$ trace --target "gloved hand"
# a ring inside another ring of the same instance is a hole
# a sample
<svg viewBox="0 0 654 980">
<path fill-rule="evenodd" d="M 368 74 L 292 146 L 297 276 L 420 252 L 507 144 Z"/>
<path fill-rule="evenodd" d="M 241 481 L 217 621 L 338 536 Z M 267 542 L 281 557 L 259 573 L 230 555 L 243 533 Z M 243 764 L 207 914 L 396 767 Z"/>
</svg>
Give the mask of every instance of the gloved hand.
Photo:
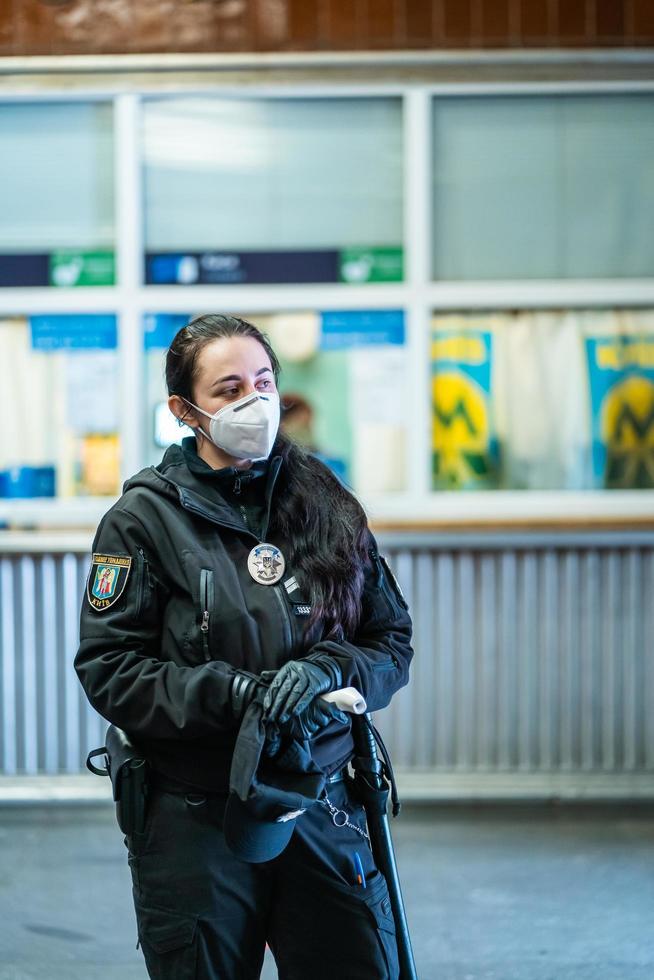
<svg viewBox="0 0 654 980">
<path fill-rule="evenodd" d="M 267 671 L 261 672 L 261 679 L 265 682 L 275 675 L 264 699 L 264 720 L 284 725 L 291 717 L 301 714 L 320 695 L 337 689 L 342 686 L 342 675 L 337 663 L 330 657 L 321 654 L 312 658 L 288 662 L 276 672 Z"/>
<path fill-rule="evenodd" d="M 291 717 L 288 721 L 279 724 L 279 729 L 282 735 L 301 740 L 313 737 L 319 731 L 332 721 L 336 721 L 343 725 L 348 725 L 348 716 L 333 703 L 325 701 L 321 696 L 317 696 L 304 711 Z"/>
<path fill-rule="evenodd" d="M 230 691 L 230 697 L 232 712 L 236 720 L 240 721 L 253 698 L 257 689 L 261 684 L 260 678 L 257 675 L 248 673 L 244 671 L 236 671 L 232 680 Z"/>
<path fill-rule="evenodd" d="M 315 734 L 332 721 L 336 721 L 343 725 L 348 725 L 348 716 L 334 704 L 326 701 L 319 695 L 302 713 L 293 716 L 283 724 L 271 723 L 266 723 L 267 736 L 264 751 L 269 758 L 274 758 L 283 748 L 286 740 L 291 739 L 302 741 L 312 738 Z"/>
</svg>

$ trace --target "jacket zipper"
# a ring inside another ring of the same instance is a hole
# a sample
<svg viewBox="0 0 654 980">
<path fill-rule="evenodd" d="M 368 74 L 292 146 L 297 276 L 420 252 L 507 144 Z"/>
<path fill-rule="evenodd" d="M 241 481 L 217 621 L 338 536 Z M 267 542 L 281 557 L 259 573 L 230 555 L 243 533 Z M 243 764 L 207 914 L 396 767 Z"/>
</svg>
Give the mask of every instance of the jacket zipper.
<svg viewBox="0 0 654 980">
<path fill-rule="evenodd" d="M 374 563 L 377 570 L 377 579 L 376 584 L 377 588 L 381 588 L 382 582 L 382 575 L 383 575 L 379 554 L 376 549 L 370 548 L 368 553 L 370 557 Z"/>
<path fill-rule="evenodd" d="M 202 634 L 204 658 L 206 662 L 211 660 L 210 643 L 210 611 L 213 604 L 213 570 L 201 569 L 200 588 L 200 598 L 202 618 L 200 628 Z"/>
<path fill-rule="evenodd" d="M 226 527 L 248 535 L 259 543 L 265 542 L 265 533 L 268 521 L 265 522 L 265 526 L 262 530 L 263 537 L 259 537 L 251 530 L 227 521 L 217 519 L 201 507 L 197 505 L 184 493 L 183 489 L 178 487 L 178 491 L 180 502 L 186 509 L 220 526 Z M 293 651 L 293 629 L 290 614 L 285 600 L 279 591 L 280 585 L 276 584 L 271 587 L 281 607 L 285 629 L 285 637 L 287 641 L 289 654 Z M 208 653 L 209 613 L 207 606 L 201 611 L 203 612 L 201 630 L 206 641 L 205 650 L 206 659 L 212 659 Z M 210 572 L 211 581 L 213 585 L 213 572 Z M 207 630 L 202 630 L 205 625 Z M 269 488 L 271 494 L 273 488 Z"/>
<path fill-rule="evenodd" d="M 281 583 L 276 583 L 271 587 L 281 607 L 284 625 L 285 638 L 287 642 L 287 648 L 290 656 L 293 650 L 293 629 L 290 615 L 286 601 L 280 591 Z"/>
<path fill-rule="evenodd" d="M 377 577 L 376 586 L 383 596 L 390 615 L 394 617 L 396 610 L 393 597 L 390 594 L 388 576 L 392 576 L 392 572 L 388 566 L 386 561 L 378 552 L 375 548 L 370 548 L 368 553 L 374 563 L 377 570 Z M 406 602 L 402 596 L 401 604 L 408 609 Z M 393 666 L 398 666 L 397 660 Z M 396 601 L 400 602 L 399 595 Z M 386 570 L 386 575 L 384 575 L 384 567 Z"/>
<path fill-rule="evenodd" d="M 138 581 L 137 600 L 137 616 L 141 615 L 142 610 L 144 590 L 145 579 L 148 569 L 148 562 L 145 556 L 144 550 L 140 547 L 136 548 L 141 558 L 142 565 Z"/>
<path fill-rule="evenodd" d="M 387 607 L 388 612 L 392 616 L 394 612 L 393 604 L 388 595 L 385 586 L 383 568 L 378 551 L 374 548 L 369 548 L 369 555 L 375 565 L 377 572 L 376 586 L 383 597 Z"/>
<path fill-rule="evenodd" d="M 290 616 L 286 603 L 279 591 L 279 585 L 275 584 L 271 587 L 282 609 L 286 637 L 289 653 L 293 651 L 293 634 Z M 187 499 L 183 504 L 187 509 L 204 517 L 221 526 L 228 527 L 246 534 L 255 539 L 259 544 L 264 540 L 260 538 L 251 531 L 227 522 L 217 521 L 200 508 L 194 505 Z M 205 647 L 205 656 L 207 660 L 211 659 L 208 650 L 209 612 L 205 606 L 202 611 L 203 613 L 201 629 L 206 642 Z M 209 572 L 213 581 L 213 572 Z M 205 618 L 204 612 L 208 613 Z"/>
<path fill-rule="evenodd" d="M 242 480 L 241 475 L 236 475 L 234 480 L 233 491 L 236 496 L 240 496 L 242 491 Z M 245 506 L 241 502 L 238 505 L 238 510 L 241 515 L 246 528 L 250 531 L 250 527 Z"/>
<path fill-rule="evenodd" d="M 274 487 L 281 464 L 281 457 L 275 457 L 271 465 L 275 467 L 272 482 L 266 487 L 266 512 L 260 538 L 251 530 L 227 520 L 215 516 L 192 500 L 185 489 L 160 473 L 157 475 L 172 485 L 175 489 L 181 504 L 184 508 L 219 526 L 226 527 L 247 534 L 259 543 L 265 541 L 269 522 L 271 498 Z"/>
</svg>

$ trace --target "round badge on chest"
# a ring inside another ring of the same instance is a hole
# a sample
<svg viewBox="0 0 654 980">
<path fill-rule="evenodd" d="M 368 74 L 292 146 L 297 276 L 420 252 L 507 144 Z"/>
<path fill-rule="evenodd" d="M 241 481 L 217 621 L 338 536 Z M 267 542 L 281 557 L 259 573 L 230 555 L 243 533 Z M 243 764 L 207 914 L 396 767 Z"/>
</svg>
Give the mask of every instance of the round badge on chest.
<svg viewBox="0 0 654 980">
<path fill-rule="evenodd" d="M 271 585 L 277 583 L 285 573 L 285 560 L 283 555 L 277 547 L 268 543 L 262 543 L 252 548 L 248 558 L 248 570 L 254 580 L 260 584 Z"/>
</svg>

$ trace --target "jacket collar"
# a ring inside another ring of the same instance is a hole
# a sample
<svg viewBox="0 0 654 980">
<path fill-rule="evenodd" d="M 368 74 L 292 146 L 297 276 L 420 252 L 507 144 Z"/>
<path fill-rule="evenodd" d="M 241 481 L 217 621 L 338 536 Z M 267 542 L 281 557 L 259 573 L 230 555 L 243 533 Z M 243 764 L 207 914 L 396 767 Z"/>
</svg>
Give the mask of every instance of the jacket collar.
<svg viewBox="0 0 654 980">
<path fill-rule="evenodd" d="M 202 458 L 197 453 L 197 443 L 195 437 L 191 436 L 183 438 L 181 445 L 182 454 L 189 469 L 203 483 L 209 483 L 220 488 L 232 489 L 236 478 L 240 479 L 242 483 L 247 484 L 267 475 L 270 462 L 269 458 L 252 462 L 250 468 L 245 470 L 235 466 L 230 466 L 214 469 Z"/>
<path fill-rule="evenodd" d="M 221 496 L 211 492 L 212 485 L 220 484 L 222 480 L 232 481 L 237 470 L 232 466 L 213 471 L 206 463 L 206 474 L 201 466 L 195 465 L 189 466 L 185 448 L 175 443 L 167 449 L 161 462 L 155 467 L 150 468 L 158 478 L 174 489 L 182 506 L 186 509 L 222 526 L 229 527 L 259 540 L 256 536 L 236 521 L 232 508 Z M 266 477 L 265 496 L 265 517 L 262 528 L 262 540 L 265 540 L 268 528 L 274 488 L 283 462 L 283 455 L 277 453 L 264 462 L 264 467 L 258 467 L 257 476 Z M 200 464 L 205 462 L 196 457 Z"/>
</svg>

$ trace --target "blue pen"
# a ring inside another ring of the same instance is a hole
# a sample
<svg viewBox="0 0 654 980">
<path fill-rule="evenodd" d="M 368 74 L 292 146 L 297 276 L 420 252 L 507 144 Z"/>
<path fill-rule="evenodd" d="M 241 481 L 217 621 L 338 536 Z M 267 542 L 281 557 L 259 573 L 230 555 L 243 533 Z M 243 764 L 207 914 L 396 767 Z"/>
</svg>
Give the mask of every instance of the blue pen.
<svg viewBox="0 0 654 980">
<path fill-rule="evenodd" d="M 359 854 L 356 852 L 354 852 L 354 858 L 355 870 L 358 884 L 360 884 L 363 888 L 367 888 L 366 883 L 365 875 L 362 863 Z"/>
</svg>

